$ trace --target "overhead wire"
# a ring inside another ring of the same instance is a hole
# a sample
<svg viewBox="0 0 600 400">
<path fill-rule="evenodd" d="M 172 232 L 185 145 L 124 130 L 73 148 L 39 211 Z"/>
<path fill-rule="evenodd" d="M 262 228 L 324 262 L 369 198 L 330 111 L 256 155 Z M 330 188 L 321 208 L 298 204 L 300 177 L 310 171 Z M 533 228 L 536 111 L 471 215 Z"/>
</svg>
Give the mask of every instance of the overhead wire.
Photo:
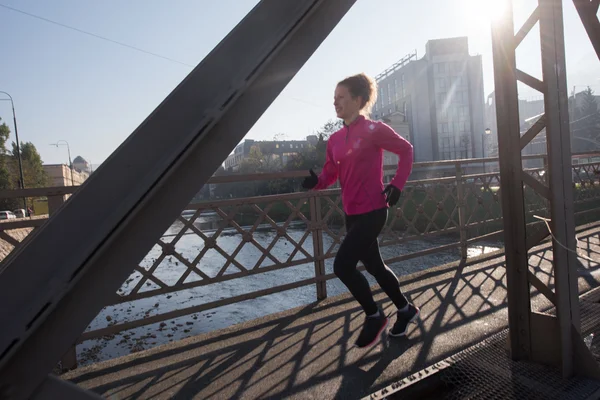
<svg viewBox="0 0 600 400">
<path fill-rule="evenodd" d="M 68 25 L 37 15 L 12 7 L 0 3 L 0 7 L 40 20 L 71 30 L 102 40 L 143 53 L 179 64 L 193 68 L 194 66 L 178 60 L 145 50 L 138 47 L 121 42 L 78 28 Z"/>
<path fill-rule="evenodd" d="M 112 39 L 69 25 L 19 9 L 0 3 L 0 7 L 46 22 L 67 29 L 102 40 L 139 52 L 168 61 L 192 68 L 196 67 L 194 65 L 180 61 L 176 59 L 153 52 L 119 41 Z M 285 96 L 292 100 L 323 109 L 323 106 L 301 99 L 291 96 Z"/>
</svg>

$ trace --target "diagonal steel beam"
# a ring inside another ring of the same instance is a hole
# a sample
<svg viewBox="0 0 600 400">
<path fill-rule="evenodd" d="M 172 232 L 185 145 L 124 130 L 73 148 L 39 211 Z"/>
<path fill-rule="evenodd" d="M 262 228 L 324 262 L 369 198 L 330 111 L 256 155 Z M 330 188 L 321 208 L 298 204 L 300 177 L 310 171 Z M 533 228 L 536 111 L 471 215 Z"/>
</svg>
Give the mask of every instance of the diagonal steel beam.
<svg viewBox="0 0 600 400">
<path fill-rule="evenodd" d="M 133 269 L 186 205 L 189 200 L 258 119 L 350 8 L 356 0 L 262 0 L 249 14 L 165 100 L 40 230 L 36 238 L 10 255 L 0 273 L 0 322 L 4 328 L 0 331 L 0 386 L 10 387 L 16 400 L 28 398 L 64 353 L 108 301 Z"/>
<path fill-rule="evenodd" d="M 541 182 L 536 179 L 531 175 L 525 171 L 521 171 L 521 175 L 522 181 L 534 190 L 538 194 L 548 200 L 551 200 L 552 195 L 549 188 Z"/>
<path fill-rule="evenodd" d="M 600 22 L 597 15 L 600 2 L 596 0 L 592 1 L 588 0 L 572 0 L 575 6 L 586 31 L 598 57 L 600 58 Z"/>
<path fill-rule="evenodd" d="M 521 136 L 520 142 L 521 150 L 525 148 L 546 126 L 546 120 L 545 115 L 542 115 L 529 129 L 526 133 Z"/>
<path fill-rule="evenodd" d="M 515 48 L 519 46 L 520 44 L 535 25 L 539 20 L 539 7 L 536 8 L 520 29 L 515 36 Z"/>
<path fill-rule="evenodd" d="M 516 74 L 517 80 L 542 93 L 543 95 L 546 91 L 546 86 L 544 82 L 518 69 L 517 68 Z"/>
</svg>

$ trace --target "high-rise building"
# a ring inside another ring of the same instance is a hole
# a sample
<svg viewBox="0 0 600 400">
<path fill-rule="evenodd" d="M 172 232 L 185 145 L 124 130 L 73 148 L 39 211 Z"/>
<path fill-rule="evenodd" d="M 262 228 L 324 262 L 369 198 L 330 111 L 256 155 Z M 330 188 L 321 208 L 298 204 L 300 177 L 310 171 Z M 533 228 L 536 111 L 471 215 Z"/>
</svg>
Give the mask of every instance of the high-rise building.
<svg viewBox="0 0 600 400">
<path fill-rule="evenodd" d="M 414 145 L 415 161 L 431 161 L 477 157 L 481 157 L 483 152 L 482 144 L 485 139 L 483 77 L 481 56 L 470 56 L 468 46 L 468 39 L 463 37 L 427 41 L 425 57 L 418 59 L 416 52 L 407 56 L 376 77 L 379 86 L 378 99 L 371 114 L 374 119 L 401 119 L 408 126 L 408 134 L 402 135 Z"/>
</svg>

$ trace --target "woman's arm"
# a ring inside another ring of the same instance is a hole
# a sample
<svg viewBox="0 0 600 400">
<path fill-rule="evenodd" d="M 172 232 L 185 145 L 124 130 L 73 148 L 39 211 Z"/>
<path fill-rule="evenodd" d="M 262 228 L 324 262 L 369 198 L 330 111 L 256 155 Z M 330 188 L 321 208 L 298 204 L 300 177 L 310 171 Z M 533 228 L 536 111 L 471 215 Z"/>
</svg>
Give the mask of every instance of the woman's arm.
<svg viewBox="0 0 600 400">
<path fill-rule="evenodd" d="M 316 190 L 324 189 L 335 183 L 338 177 L 338 171 L 335 163 L 333 159 L 332 148 L 332 142 L 331 138 L 328 140 L 326 152 L 326 160 L 323 168 L 321 173 L 318 178 L 318 184 L 313 188 Z"/>
<path fill-rule="evenodd" d="M 412 144 L 398 134 L 390 127 L 383 123 L 377 123 L 377 126 L 373 133 L 373 142 L 382 149 L 389 151 L 399 156 L 398 168 L 396 174 L 390 183 L 392 185 L 401 190 L 403 189 L 412 170 L 413 158 L 413 148 Z"/>
</svg>

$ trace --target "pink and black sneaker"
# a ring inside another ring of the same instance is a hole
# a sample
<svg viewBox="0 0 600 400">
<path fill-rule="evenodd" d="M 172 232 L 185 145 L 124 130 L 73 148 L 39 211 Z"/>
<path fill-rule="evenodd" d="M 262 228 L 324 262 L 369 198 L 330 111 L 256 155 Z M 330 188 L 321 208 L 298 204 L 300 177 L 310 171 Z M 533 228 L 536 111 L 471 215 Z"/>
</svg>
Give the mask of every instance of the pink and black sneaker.
<svg viewBox="0 0 600 400">
<path fill-rule="evenodd" d="M 356 346 L 360 348 L 365 348 L 373 346 L 381 336 L 386 329 L 389 323 L 388 317 L 384 314 L 382 310 L 379 310 L 379 316 L 370 316 L 366 317 L 362 330 L 356 342 Z"/>
</svg>

